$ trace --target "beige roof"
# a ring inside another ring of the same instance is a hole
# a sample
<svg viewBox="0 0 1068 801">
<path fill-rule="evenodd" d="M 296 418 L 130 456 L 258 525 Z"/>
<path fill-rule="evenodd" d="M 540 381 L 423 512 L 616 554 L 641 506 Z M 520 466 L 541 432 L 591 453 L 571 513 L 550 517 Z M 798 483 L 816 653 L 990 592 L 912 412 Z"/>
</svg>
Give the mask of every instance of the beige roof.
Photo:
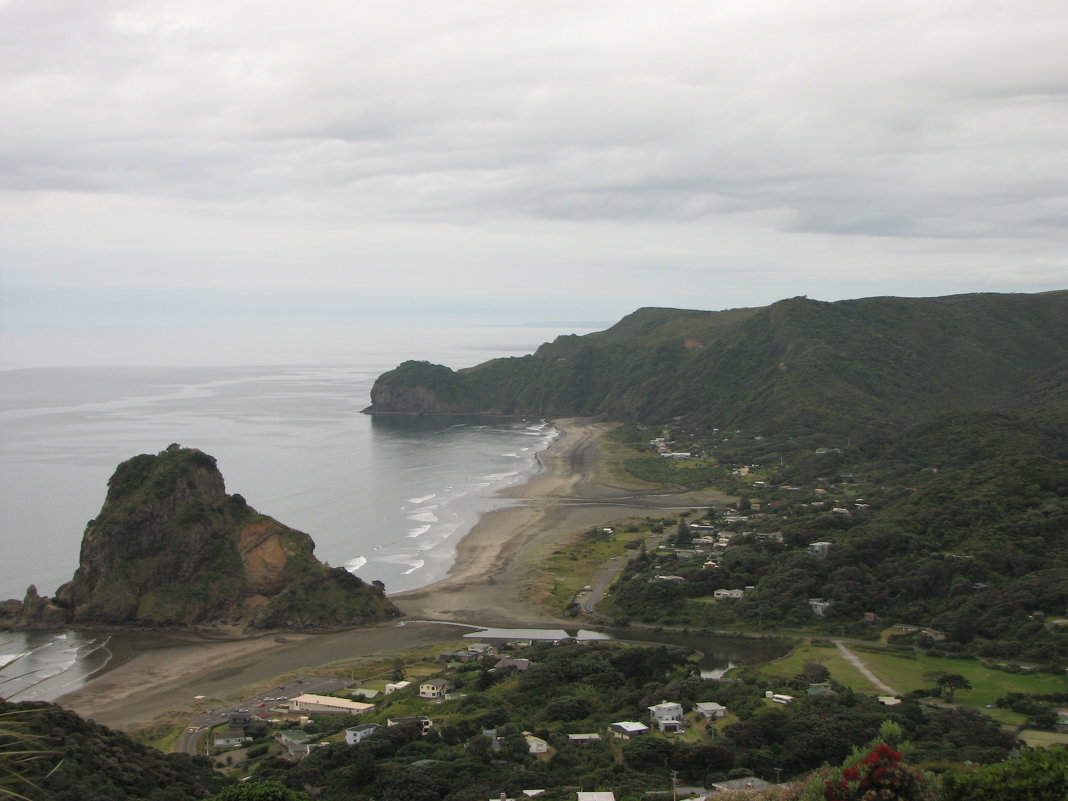
<svg viewBox="0 0 1068 801">
<path fill-rule="evenodd" d="M 323 706 L 335 709 L 351 710 L 353 712 L 357 713 L 369 710 L 374 708 L 374 704 L 368 704 L 330 696 L 317 695 L 311 694 L 305 694 L 293 698 L 291 702 L 299 706 Z"/>
</svg>

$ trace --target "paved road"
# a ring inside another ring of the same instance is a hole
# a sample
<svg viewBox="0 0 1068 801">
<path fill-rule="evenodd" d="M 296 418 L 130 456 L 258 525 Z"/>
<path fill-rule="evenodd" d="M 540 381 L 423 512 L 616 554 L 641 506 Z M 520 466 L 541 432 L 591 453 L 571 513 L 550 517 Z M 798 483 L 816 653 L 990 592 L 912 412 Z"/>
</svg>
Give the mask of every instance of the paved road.
<svg viewBox="0 0 1068 801">
<path fill-rule="evenodd" d="M 272 707 L 303 694 L 330 694 L 348 685 L 341 680 L 308 676 L 302 676 L 288 684 L 277 687 L 255 696 L 248 697 L 229 707 L 217 707 L 203 712 L 190 722 L 176 740 L 171 751 L 194 755 L 206 751 L 201 745 L 202 738 L 214 727 L 226 722 L 234 711 L 246 710 L 255 715 L 267 717 Z"/>
</svg>

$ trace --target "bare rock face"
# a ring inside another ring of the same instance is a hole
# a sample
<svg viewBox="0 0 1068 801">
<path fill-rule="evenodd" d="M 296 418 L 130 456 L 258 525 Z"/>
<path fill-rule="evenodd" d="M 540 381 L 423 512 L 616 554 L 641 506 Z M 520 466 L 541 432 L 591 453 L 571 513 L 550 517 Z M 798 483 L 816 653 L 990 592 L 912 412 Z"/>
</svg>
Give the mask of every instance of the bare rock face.
<svg viewBox="0 0 1068 801">
<path fill-rule="evenodd" d="M 83 539 L 79 566 L 72 580 L 58 590 L 54 599 L 41 598 L 32 586 L 19 610 L 9 604 L 4 610 L 10 623 L 27 627 L 50 627 L 58 625 L 187 627 L 220 624 L 248 627 L 314 627 L 351 625 L 398 615 L 378 581 L 369 585 L 342 569 L 331 569 L 315 559 L 311 537 L 256 512 L 238 495 L 228 495 L 214 459 L 201 451 L 172 445 L 156 456 L 143 454 L 120 464 L 109 482 L 107 497 L 98 517 L 88 524 Z"/>
</svg>

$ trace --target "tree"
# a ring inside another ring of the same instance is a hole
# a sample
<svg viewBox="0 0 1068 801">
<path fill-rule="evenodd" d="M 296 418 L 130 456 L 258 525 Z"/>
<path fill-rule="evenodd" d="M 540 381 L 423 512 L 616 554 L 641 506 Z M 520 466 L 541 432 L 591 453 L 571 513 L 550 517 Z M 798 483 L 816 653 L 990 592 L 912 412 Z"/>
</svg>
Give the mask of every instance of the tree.
<svg viewBox="0 0 1068 801">
<path fill-rule="evenodd" d="M 929 801 L 935 797 L 931 784 L 923 775 L 905 763 L 901 753 L 884 744 L 880 744 L 856 765 L 842 769 L 839 776 L 826 781 L 824 787 L 825 801 L 858 801 L 862 799 L 877 798 L 883 801 Z"/>
<path fill-rule="evenodd" d="M 941 798 L 945 801 L 983 801 L 996 798 L 1010 798 L 1016 801 L 1062 801 L 1068 797 L 1068 748 L 1055 747 L 1048 749 L 1024 750 L 1017 758 L 997 764 L 979 767 L 969 771 L 950 771 L 943 776 Z"/>
<path fill-rule="evenodd" d="M 229 787 L 214 797 L 213 801 L 308 801 L 308 796 L 304 793 L 289 789 L 284 785 L 276 781 L 267 782 L 249 782 Z"/>
<path fill-rule="evenodd" d="M 968 691 L 972 689 L 969 680 L 965 677 L 959 674 L 940 672 L 926 674 L 926 678 L 930 679 L 935 681 L 940 691 L 947 702 L 953 701 L 955 691 L 960 690 Z"/>
</svg>

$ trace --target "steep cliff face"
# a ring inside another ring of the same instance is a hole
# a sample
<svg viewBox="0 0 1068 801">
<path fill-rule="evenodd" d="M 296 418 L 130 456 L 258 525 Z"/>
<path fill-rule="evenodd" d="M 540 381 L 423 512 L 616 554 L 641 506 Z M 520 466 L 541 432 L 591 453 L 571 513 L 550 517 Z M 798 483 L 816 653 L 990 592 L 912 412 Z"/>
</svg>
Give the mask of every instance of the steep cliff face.
<svg viewBox="0 0 1068 801">
<path fill-rule="evenodd" d="M 14 625 L 37 626 L 62 624 L 175 626 L 223 624 L 250 627 L 308 627 L 350 625 L 396 616 L 398 612 L 385 597 L 381 583 L 367 584 L 342 569 L 331 569 L 314 559 L 312 538 L 254 511 L 239 495 L 228 496 L 214 459 L 201 451 L 172 445 L 157 455 L 139 455 L 121 464 L 110 480 L 107 497 L 98 517 L 88 524 L 83 539 L 79 566 L 72 580 L 58 590 L 54 599 L 41 598 L 32 586 L 14 616 Z"/>
</svg>

